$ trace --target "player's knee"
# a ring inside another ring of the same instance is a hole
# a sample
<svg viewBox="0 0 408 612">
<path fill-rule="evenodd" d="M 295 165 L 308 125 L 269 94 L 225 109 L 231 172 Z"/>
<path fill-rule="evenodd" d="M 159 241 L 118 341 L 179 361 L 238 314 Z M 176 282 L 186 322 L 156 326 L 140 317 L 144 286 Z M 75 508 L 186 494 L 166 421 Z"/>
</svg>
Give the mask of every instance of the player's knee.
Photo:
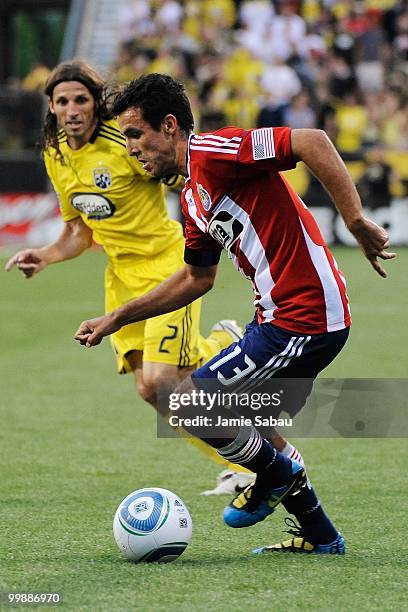
<svg viewBox="0 0 408 612">
<path fill-rule="evenodd" d="M 182 393 L 189 393 L 195 388 L 190 375 L 181 381 L 176 377 L 171 376 L 168 372 L 157 371 L 145 372 L 142 380 L 137 379 L 137 388 L 140 395 L 144 400 L 154 406 L 160 413 L 167 414 L 169 409 L 168 402 L 169 395 L 173 393 L 181 394 Z"/>
<path fill-rule="evenodd" d="M 190 393 L 196 388 L 192 380 L 191 376 L 187 376 L 187 377 L 182 380 L 182 381 L 178 383 L 174 390 L 174 392 L 179 394 L 186 393 Z"/>
<path fill-rule="evenodd" d="M 137 389 L 139 394 L 143 400 L 149 403 L 155 407 L 156 407 L 156 396 L 154 387 L 151 386 L 142 382 L 138 381 L 137 384 Z"/>
<path fill-rule="evenodd" d="M 177 384 L 178 380 L 173 380 L 167 376 L 165 376 L 160 372 L 153 372 L 143 376 L 143 381 L 137 383 L 139 393 L 144 400 L 152 405 L 160 412 L 168 412 L 168 406 L 165 411 L 163 407 L 166 405 L 166 399 L 173 390 Z"/>
<path fill-rule="evenodd" d="M 175 388 L 173 392 L 173 399 L 176 399 L 177 397 L 191 395 L 192 392 L 197 390 L 197 389 L 192 380 L 191 376 L 188 377 L 179 382 Z M 187 418 L 191 417 L 196 416 L 197 412 L 197 407 L 196 403 L 192 401 L 192 403 L 186 402 L 185 404 L 181 403 L 178 408 L 178 416 L 182 418 Z"/>
</svg>

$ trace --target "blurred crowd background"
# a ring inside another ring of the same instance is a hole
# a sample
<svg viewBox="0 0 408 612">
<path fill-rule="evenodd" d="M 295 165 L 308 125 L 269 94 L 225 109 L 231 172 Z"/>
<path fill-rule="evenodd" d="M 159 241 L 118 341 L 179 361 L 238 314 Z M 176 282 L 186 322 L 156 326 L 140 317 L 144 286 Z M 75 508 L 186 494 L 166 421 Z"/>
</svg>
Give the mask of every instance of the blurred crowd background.
<svg viewBox="0 0 408 612">
<path fill-rule="evenodd" d="M 111 72 L 114 78 L 127 81 L 147 72 L 166 72 L 185 82 L 190 93 L 194 93 L 196 120 L 201 131 L 211 130 L 226 123 L 246 127 L 287 124 L 293 127 L 321 127 L 327 131 L 345 157 L 353 159 L 367 146 L 383 143 L 386 147 L 408 149 L 408 10 L 405 3 L 382 0 L 341 0 L 337 2 L 312 0 L 245 0 L 237 3 L 232 0 L 129 0 L 117 16 L 122 46 Z"/>
<path fill-rule="evenodd" d="M 245 127 L 288 125 L 295 128 L 317 127 L 325 130 L 346 162 L 368 208 L 374 209 L 389 205 L 392 198 L 404 198 L 408 193 L 408 8 L 405 0 L 123 0 L 111 3 L 111 19 L 117 40 L 116 50 L 109 64 L 103 66 L 103 73 L 110 82 L 124 82 L 149 72 L 165 72 L 185 83 L 192 101 L 197 131 L 212 131 L 229 123 Z M 58 60 L 50 61 L 50 54 L 45 53 L 19 77 L 13 75 L 3 86 L 26 92 L 28 125 L 13 132 L 6 128 L 1 149 L 32 148 L 38 136 L 40 121 L 34 111 L 31 95 L 40 96 L 49 71 Z M 303 167 L 293 173 L 293 182 L 308 204 L 330 206 L 327 196 Z"/>
<path fill-rule="evenodd" d="M 229 123 L 246 127 L 288 125 L 295 128 L 317 127 L 326 130 L 346 162 L 365 162 L 369 171 L 364 173 L 362 164 L 350 164 L 369 207 L 386 205 L 393 193 L 406 193 L 406 157 L 398 154 L 408 149 L 408 10 L 406 2 L 391 2 L 387 0 L 244 0 L 240 2 L 229 0 L 129 0 L 117 16 L 122 45 L 111 71 L 111 78 L 126 81 L 148 72 L 166 72 L 184 82 L 193 98 L 197 130 L 211 131 Z"/>
</svg>

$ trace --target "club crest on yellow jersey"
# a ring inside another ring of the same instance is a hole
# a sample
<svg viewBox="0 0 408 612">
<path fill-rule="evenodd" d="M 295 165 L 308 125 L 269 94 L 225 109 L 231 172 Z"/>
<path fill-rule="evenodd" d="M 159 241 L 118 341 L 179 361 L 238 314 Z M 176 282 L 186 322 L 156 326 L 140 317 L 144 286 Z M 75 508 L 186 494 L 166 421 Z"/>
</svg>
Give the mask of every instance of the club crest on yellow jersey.
<svg viewBox="0 0 408 612">
<path fill-rule="evenodd" d="M 95 186 L 101 189 L 108 189 L 112 184 L 112 178 L 111 173 L 109 168 L 105 167 L 101 167 L 93 170 L 93 178 Z"/>
</svg>

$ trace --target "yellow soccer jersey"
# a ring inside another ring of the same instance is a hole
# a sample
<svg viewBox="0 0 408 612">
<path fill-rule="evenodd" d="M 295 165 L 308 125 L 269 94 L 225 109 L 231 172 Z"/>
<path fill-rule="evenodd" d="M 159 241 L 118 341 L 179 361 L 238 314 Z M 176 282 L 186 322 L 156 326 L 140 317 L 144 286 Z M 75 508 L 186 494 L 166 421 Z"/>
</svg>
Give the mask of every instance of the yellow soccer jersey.
<svg viewBox="0 0 408 612">
<path fill-rule="evenodd" d="M 45 153 L 45 163 L 48 175 L 58 196 L 63 220 L 68 221 L 81 216 L 84 222 L 92 230 L 94 240 L 103 246 L 108 256 L 112 258 L 123 255 L 134 255 L 144 257 L 154 256 L 182 240 L 182 230 L 180 224 L 169 218 L 164 196 L 165 186 L 147 173 L 137 159 L 128 155 L 125 146 L 125 139 L 122 135 L 115 120 L 101 122 L 87 144 L 78 150 L 73 150 L 69 147 L 65 133 L 61 131 L 59 138 L 60 148 L 65 163 L 56 158 L 55 149 L 51 148 Z"/>
</svg>

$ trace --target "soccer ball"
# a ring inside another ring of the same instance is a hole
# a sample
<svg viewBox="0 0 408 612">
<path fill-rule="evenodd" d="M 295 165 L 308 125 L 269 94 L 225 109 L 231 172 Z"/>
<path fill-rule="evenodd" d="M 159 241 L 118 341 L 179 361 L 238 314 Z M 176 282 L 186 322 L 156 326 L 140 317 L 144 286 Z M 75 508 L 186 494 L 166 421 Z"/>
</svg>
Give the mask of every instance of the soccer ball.
<svg viewBox="0 0 408 612">
<path fill-rule="evenodd" d="M 136 562 L 142 561 L 151 562 L 170 562 L 178 558 L 186 548 L 192 535 L 192 522 L 191 517 L 183 501 L 176 495 L 168 490 L 160 488 L 146 488 L 134 491 L 125 498 L 117 509 L 113 523 L 113 532 L 116 543 L 123 554 L 130 560 Z"/>
</svg>

